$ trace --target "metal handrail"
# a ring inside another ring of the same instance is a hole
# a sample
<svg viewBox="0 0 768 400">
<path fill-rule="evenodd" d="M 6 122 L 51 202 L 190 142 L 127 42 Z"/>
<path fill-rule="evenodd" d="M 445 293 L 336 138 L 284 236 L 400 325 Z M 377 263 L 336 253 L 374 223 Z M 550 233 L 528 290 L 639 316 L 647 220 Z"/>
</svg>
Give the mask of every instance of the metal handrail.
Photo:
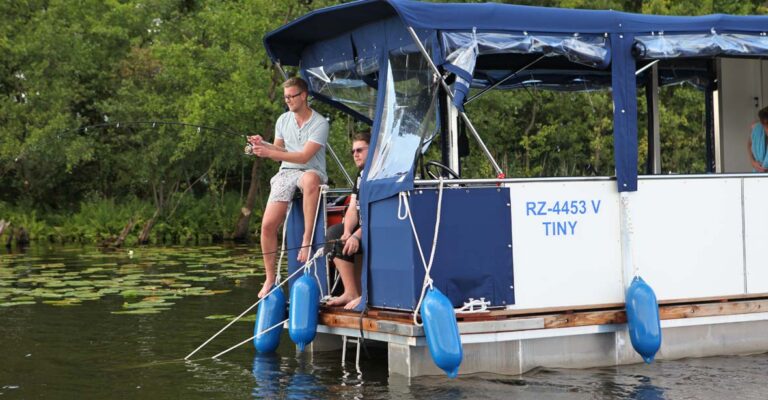
<svg viewBox="0 0 768 400">
<path fill-rule="evenodd" d="M 592 182 L 615 181 L 617 177 L 611 176 L 601 176 L 597 177 L 545 177 L 523 178 L 485 179 L 444 179 L 443 182 L 447 185 L 493 185 L 509 183 L 561 182 Z M 640 175 L 637 180 L 671 180 L 694 179 L 722 179 L 745 178 L 749 179 L 760 178 L 764 178 L 768 179 L 768 173 L 764 174 L 756 173 L 723 173 L 719 174 L 700 174 L 656 175 Z M 430 186 L 439 184 L 439 180 L 414 180 L 414 186 Z"/>
</svg>

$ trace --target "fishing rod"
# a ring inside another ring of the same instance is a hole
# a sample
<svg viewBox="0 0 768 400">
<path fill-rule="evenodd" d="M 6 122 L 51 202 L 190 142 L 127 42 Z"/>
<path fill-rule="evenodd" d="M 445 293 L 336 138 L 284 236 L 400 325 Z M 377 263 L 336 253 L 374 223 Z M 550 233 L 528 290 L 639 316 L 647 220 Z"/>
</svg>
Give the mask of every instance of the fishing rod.
<svg viewBox="0 0 768 400">
<path fill-rule="evenodd" d="M 166 125 L 186 127 L 195 127 L 200 133 L 203 129 L 208 130 L 246 137 L 247 135 L 241 132 L 237 132 L 232 130 L 208 126 L 176 121 L 117 121 L 115 122 L 108 122 L 79 127 L 62 131 L 61 133 L 82 131 L 87 133 L 88 129 L 95 129 L 107 127 L 111 127 L 120 128 L 121 126 L 140 125 L 150 125 L 153 129 L 159 125 Z"/>
<path fill-rule="evenodd" d="M 62 130 L 57 132 L 55 135 L 57 139 L 62 139 L 61 136 L 63 134 L 80 132 L 87 133 L 89 129 L 96 129 L 114 127 L 118 129 L 122 126 L 134 126 L 149 125 L 153 128 L 163 125 L 169 126 L 190 127 L 197 128 L 198 133 L 204 130 L 219 132 L 231 135 L 235 135 L 247 138 L 248 134 L 240 132 L 227 128 L 227 129 L 178 121 L 164 121 L 160 120 L 154 121 L 126 121 L 106 122 Z M 19 162 L 26 154 L 28 149 L 24 148 L 12 161 Z"/>
<path fill-rule="evenodd" d="M 275 254 L 279 253 L 283 251 L 289 251 L 296 250 L 309 247 L 318 246 L 323 246 L 327 244 L 332 244 L 343 241 L 340 239 L 332 239 L 325 242 L 319 243 L 314 243 L 309 245 L 305 245 L 291 248 L 284 249 L 280 249 L 275 251 L 263 253 L 242 255 L 240 256 L 236 256 L 225 259 L 220 262 L 226 262 L 234 260 L 242 259 L 257 258 L 262 257 L 265 255 Z"/>
</svg>

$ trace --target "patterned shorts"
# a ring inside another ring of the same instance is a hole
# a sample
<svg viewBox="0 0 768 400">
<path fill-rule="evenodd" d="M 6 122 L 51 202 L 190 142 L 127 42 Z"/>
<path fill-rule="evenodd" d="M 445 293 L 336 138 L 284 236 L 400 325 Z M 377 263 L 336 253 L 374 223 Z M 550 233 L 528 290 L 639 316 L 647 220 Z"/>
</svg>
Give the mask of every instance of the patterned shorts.
<svg viewBox="0 0 768 400">
<path fill-rule="evenodd" d="M 281 169 L 272 177 L 270 181 L 271 190 L 269 195 L 268 202 L 291 202 L 297 188 L 301 189 L 299 186 L 299 182 L 304 173 L 311 171 L 319 176 L 322 184 L 326 180 L 325 176 L 318 171 L 314 170 L 286 169 Z"/>
</svg>

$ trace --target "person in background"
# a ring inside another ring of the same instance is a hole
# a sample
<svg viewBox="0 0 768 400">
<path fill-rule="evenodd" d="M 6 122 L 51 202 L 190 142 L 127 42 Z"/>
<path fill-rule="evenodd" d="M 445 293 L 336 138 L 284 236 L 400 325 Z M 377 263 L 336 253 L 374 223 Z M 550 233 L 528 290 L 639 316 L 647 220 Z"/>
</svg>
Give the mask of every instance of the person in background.
<svg viewBox="0 0 768 400">
<path fill-rule="evenodd" d="M 289 110 L 280 116 L 276 122 L 274 144 L 266 143 L 260 135 L 249 136 L 250 152 L 256 156 L 282 162 L 279 171 L 270 181 L 271 190 L 262 220 L 261 237 L 261 244 L 266 272 L 266 279 L 257 297 L 264 297 L 275 283 L 276 275 L 275 264 L 278 241 L 278 228 L 285 218 L 289 204 L 297 188 L 303 192 L 304 230 L 301 249 L 297 258 L 302 263 L 307 261 L 319 195 L 319 186 L 327 181 L 325 155 L 325 148 L 329 132 L 329 124 L 323 116 L 308 106 L 308 86 L 303 79 L 295 77 L 283 82 L 284 100 Z"/>
<path fill-rule="evenodd" d="M 758 111 L 758 122 L 752 125 L 752 130 L 748 142 L 748 156 L 754 172 L 759 172 L 761 173 L 768 172 L 768 149 L 766 146 L 766 138 L 768 135 L 768 106 Z"/>
<path fill-rule="evenodd" d="M 331 255 L 334 264 L 340 275 L 344 288 L 343 294 L 332 298 L 325 304 L 329 306 L 342 306 L 346 309 L 353 309 L 360 303 L 362 291 L 361 276 L 361 268 L 355 268 L 354 257 L 362 252 L 361 242 L 362 232 L 358 197 L 363 170 L 366 161 L 370 139 L 370 134 L 365 132 L 353 135 L 352 142 L 352 156 L 359 171 L 350 197 L 350 201 L 342 223 L 331 226 L 327 231 L 326 243 L 333 243 L 333 249 Z"/>
</svg>

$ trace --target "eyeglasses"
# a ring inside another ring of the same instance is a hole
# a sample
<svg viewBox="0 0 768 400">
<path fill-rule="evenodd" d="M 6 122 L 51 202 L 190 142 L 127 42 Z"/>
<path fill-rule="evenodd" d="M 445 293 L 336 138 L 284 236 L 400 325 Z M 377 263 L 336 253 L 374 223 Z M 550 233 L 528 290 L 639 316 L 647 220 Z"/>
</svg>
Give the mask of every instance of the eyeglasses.
<svg viewBox="0 0 768 400">
<path fill-rule="evenodd" d="M 363 154 L 361 153 L 369 148 L 367 147 L 363 147 L 359 148 L 356 148 L 351 150 L 351 154 L 353 155 L 358 153 Z"/>
<path fill-rule="evenodd" d="M 283 97 L 285 101 L 289 101 L 296 97 L 297 97 L 303 93 L 304 92 L 298 92 L 297 94 L 291 95 L 287 95 L 283 96 Z"/>
</svg>

